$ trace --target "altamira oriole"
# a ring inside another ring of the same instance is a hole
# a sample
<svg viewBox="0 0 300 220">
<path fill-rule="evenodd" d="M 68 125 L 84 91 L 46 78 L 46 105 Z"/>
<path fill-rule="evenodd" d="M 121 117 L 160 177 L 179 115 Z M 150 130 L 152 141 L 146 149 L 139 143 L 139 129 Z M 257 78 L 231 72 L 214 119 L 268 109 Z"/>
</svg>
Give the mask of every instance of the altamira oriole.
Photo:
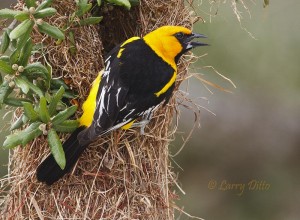
<svg viewBox="0 0 300 220">
<path fill-rule="evenodd" d="M 164 106 L 171 97 L 174 88 L 177 72 L 177 64 L 181 55 L 193 48 L 199 46 L 203 46 L 208 44 L 191 41 L 196 38 L 203 38 L 206 36 L 195 33 L 185 27 L 177 26 L 163 26 L 149 33 L 142 38 L 138 37 L 132 37 L 116 47 L 109 52 L 105 61 L 105 67 L 94 81 L 89 94 L 83 105 L 83 114 L 79 120 L 80 125 L 63 144 L 66 160 L 66 168 L 62 170 L 55 161 L 52 155 L 48 156 L 39 166 L 37 170 L 37 179 L 50 185 L 54 183 L 71 170 L 74 165 L 86 147 L 98 137 L 112 131 L 120 128 L 127 129 L 134 126 L 141 126 L 141 132 L 144 133 L 144 128 L 151 118 L 152 113 L 162 102 Z M 142 118 L 141 122 L 134 123 L 137 118 Z"/>
</svg>

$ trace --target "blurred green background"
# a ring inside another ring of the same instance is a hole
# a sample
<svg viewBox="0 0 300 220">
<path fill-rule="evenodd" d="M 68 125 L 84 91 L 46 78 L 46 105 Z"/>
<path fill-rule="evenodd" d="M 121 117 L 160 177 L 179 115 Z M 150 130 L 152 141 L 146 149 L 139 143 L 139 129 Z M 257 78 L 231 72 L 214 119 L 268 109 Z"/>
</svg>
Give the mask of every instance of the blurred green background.
<svg viewBox="0 0 300 220">
<path fill-rule="evenodd" d="M 208 14 L 210 5 L 204 0 L 197 14 L 201 16 L 206 20 L 205 24 L 200 23 L 193 27 L 195 31 L 206 34 L 209 38 L 205 41 L 211 43 L 210 47 L 200 48 L 194 51 L 197 55 L 209 53 L 196 63 L 191 71 L 203 73 L 202 77 L 230 89 L 230 85 L 213 72 L 207 69 L 200 69 L 201 66 L 213 66 L 220 72 L 234 81 L 237 86 L 232 95 L 212 88 L 213 96 L 209 93 L 199 81 L 190 80 L 189 93 L 190 98 L 205 97 L 210 101 L 201 100 L 196 102 L 217 114 L 215 116 L 205 110 L 201 110 L 201 128 L 194 131 L 193 136 L 181 153 L 174 159 L 184 171 L 179 170 L 179 181 L 186 195 L 182 195 L 179 204 L 189 213 L 203 218 L 207 220 L 250 220 L 254 219 L 291 220 L 299 219 L 300 213 L 300 177 L 299 173 L 300 161 L 300 100 L 299 96 L 300 88 L 300 1 L 295 0 L 283 1 L 275 0 L 270 2 L 269 8 L 262 8 L 263 1 L 256 1 L 256 6 L 250 1 L 245 0 L 251 11 L 251 20 L 238 0 L 238 5 L 243 14 L 242 25 L 237 21 L 229 1 L 212 10 L 211 15 L 218 14 L 210 20 Z M 193 114 L 186 110 L 179 121 L 180 131 L 186 132 L 193 126 Z M 262 181 L 270 186 L 252 189 L 248 184 L 251 180 Z M 245 188 L 243 193 L 237 188 L 235 184 L 245 184 Z M 257 40 L 253 39 L 243 28 L 245 28 L 254 35 Z M 173 145 L 174 153 L 180 144 L 176 142 Z M 225 182 L 230 189 L 224 189 Z M 182 216 L 181 219 L 188 219 Z"/>
<path fill-rule="evenodd" d="M 201 217 L 207 220 L 250 220 L 254 219 L 293 220 L 299 219 L 300 189 L 299 163 L 300 153 L 300 69 L 299 65 L 300 55 L 300 1 L 295 0 L 283 1 L 273 0 L 267 8 L 262 8 L 263 0 L 255 0 L 256 4 L 249 0 L 245 0 L 251 11 L 251 19 L 246 11 L 242 8 L 240 0 L 237 4 L 242 12 L 243 19 L 241 26 L 233 13 L 230 1 L 225 1 L 210 11 L 209 1 L 194 1 L 197 14 L 207 22 L 195 24 L 194 31 L 207 35 L 209 39 L 203 40 L 212 46 L 199 48 L 194 51 L 197 55 L 208 54 L 202 58 L 191 68 L 191 72 L 203 74 L 203 78 L 232 90 L 233 94 L 223 92 L 214 88 L 209 87 L 214 94 L 209 93 L 200 81 L 191 79 L 182 86 L 182 90 L 189 86 L 189 97 L 193 99 L 200 105 L 212 111 L 215 115 L 204 109 L 201 110 L 201 128 L 195 130 L 190 140 L 180 154 L 174 159 L 181 168 L 174 164 L 179 174 L 179 183 L 186 194 L 180 194 L 179 206 L 192 215 Z M 179 123 L 179 133 L 175 142 L 171 144 L 171 151 L 175 153 L 181 146 L 181 137 L 186 137 L 194 122 L 193 113 L 181 107 L 182 111 Z M 212 66 L 217 70 L 234 81 L 238 88 L 234 89 L 210 69 L 202 66 Z M 1 165 L 7 164 L 7 153 L 1 149 L 0 153 Z M 1 8 L 6 7 L 12 2 L 2 0 L 0 4 Z M 252 180 L 262 184 L 252 188 L 248 184 Z M 0 170 L 1 176 L 5 175 L 7 167 L 3 166 Z M 243 28 L 245 28 L 254 35 L 256 39 L 252 38 Z M 180 219 L 189 219 L 181 214 Z M 0 139 L 4 138 L 6 134 L 2 133 Z M 210 22 L 209 12 L 213 15 Z"/>
</svg>

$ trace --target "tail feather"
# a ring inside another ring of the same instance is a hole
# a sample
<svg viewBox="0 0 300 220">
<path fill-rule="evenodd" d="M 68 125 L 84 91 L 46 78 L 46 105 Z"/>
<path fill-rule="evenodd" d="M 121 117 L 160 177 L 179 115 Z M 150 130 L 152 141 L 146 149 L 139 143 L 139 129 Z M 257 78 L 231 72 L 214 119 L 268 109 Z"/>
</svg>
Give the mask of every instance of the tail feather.
<svg viewBox="0 0 300 220">
<path fill-rule="evenodd" d="M 50 155 L 38 166 L 37 171 L 37 179 L 42 182 L 46 182 L 46 184 L 51 185 L 62 177 L 72 169 L 76 162 L 87 146 L 88 145 L 80 145 L 77 137 L 80 132 L 84 129 L 84 127 L 80 127 L 74 131 L 71 135 L 63 144 L 63 148 L 65 153 L 66 161 L 66 165 L 63 171 L 56 162 L 52 154 Z"/>
</svg>

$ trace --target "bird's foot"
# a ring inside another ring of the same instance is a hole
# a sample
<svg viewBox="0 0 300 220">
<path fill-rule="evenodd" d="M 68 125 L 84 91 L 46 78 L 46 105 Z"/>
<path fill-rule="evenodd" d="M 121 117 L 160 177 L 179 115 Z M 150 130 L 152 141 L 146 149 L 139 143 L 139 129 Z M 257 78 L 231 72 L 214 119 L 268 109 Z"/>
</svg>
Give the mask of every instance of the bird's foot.
<svg viewBox="0 0 300 220">
<path fill-rule="evenodd" d="M 144 130 L 146 126 L 149 122 L 151 120 L 145 120 L 147 119 L 143 120 L 139 122 L 133 124 L 132 127 L 140 127 L 140 134 L 143 135 L 145 134 L 145 131 Z"/>
</svg>

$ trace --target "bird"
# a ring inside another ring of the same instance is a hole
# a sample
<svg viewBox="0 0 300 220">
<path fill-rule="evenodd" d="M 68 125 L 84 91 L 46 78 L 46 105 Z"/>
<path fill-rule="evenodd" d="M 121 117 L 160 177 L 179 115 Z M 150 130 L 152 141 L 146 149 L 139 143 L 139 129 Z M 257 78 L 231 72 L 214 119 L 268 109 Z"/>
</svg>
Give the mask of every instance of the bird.
<svg viewBox="0 0 300 220">
<path fill-rule="evenodd" d="M 122 129 L 126 130 L 133 127 L 140 127 L 142 135 L 144 133 L 144 128 L 151 119 L 153 112 L 160 106 L 165 107 L 172 95 L 178 70 L 177 65 L 181 56 L 188 51 L 196 47 L 209 45 L 208 44 L 192 40 L 199 38 L 206 38 L 205 35 L 192 32 L 190 29 L 182 26 L 162 26 L 150 32 L 143 37 L 132 37 L 115 47 L 107 54 L 104 64 L 104 69 L 100 71 L 93 83 L 88 96 L 82 106 L 83 113 L 79 119 L 79 126 L 62 145 L 65 153 L 66 165 L 64 169 L 61 169 L 51 154 L 38 166 L 36 174 L 38 181 L 51 185 L 60 179 L 73 168 L 75 164 L 88 145 L 99 137 L 117 129 Z"/>
</svg>

